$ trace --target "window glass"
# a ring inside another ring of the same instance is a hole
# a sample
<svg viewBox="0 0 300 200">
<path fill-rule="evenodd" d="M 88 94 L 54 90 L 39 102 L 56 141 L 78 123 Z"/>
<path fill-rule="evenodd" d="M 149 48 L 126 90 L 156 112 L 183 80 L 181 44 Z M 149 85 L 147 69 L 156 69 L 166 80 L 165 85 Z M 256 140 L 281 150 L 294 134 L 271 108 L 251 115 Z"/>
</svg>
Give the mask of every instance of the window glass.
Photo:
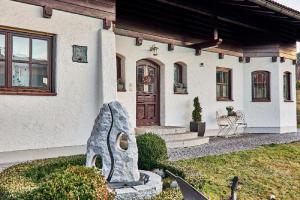
<svg viewBox="0 0 300 200">
<path fill-rule="evenodd" d="M 5 86 L 5 61 L 0 61 L 0 86 Z"/>
<path fill-rule="evenodd" d="M 32 87 L 47 87 L 48 83 L 47 70 L 47 65 L 45 64 L 32 64 L 32 83 L 31 81 Z"/>
<path fill-rule="evenodd" d="M 46 40 L 32 39 L 32 57 L 33 61 L 37 61 L 44 62 L 48 60 L 48 42 Z"/>
<path fill-rule="evenodd" d="M 26 38 L 17 36 L 13 36 L 13 60 L 25 61 L 29 61 L 29 38 Z"/>
<path fill-rule="evenodd" d="M 5 86 L 5 35 L 1 34 L 0 35 L 0 86 Z"/>
<path fill-rule="evenodd" d="M 1 34 L 0 35 L 0 60 L 3 59 L 5 59 L 5 35 Z"/>
<path fill-rule="evenodd" d="M 252 82 L 253 98 L 255 100 L 268 100 L 270 99 L 269 84 L 269 73 L 264 71 L 256 71 L 258 72 L 253 72 L 252 77 L 253 84 Z"/>
<path fill-rule="evenodd" d="M 19 86 L 24 87 L 29 86 L 29 64 L 27 63 L 18 63 L 14 62 L 12 65 L 12 86 Z"/>
<path fill-rule="evenodd" d="M 231 98 L 231 70 L 226 68 L 218 68 L 216 74 L 216 80 L 217 84 L 216 87 L 216 91 L 217 99 L 220 100 L 230 100 Z"/>
<path fill-rule="evenodd" d="M 284 100 L 291 100 L 290 85 L 290 73 L 286 72 L 283 77 L 283 88 L 284 96 Z"/>
</svg>

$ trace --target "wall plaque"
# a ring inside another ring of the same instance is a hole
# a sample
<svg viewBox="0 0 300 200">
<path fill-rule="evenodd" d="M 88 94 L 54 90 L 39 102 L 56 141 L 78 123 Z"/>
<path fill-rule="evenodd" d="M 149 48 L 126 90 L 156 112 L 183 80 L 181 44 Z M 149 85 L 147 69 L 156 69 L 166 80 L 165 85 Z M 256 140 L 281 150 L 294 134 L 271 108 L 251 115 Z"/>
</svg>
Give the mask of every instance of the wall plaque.
<svg viewBox="0 0 300 200">
<path fill-rule="evenodd" d="M 87 46 L 82 46 L 75 45 L 71 46 L 73 47 L 73 55 L 72 60 L 73 62 L 84 63 L 88 63 L 87 58 Z"/>
</svg>

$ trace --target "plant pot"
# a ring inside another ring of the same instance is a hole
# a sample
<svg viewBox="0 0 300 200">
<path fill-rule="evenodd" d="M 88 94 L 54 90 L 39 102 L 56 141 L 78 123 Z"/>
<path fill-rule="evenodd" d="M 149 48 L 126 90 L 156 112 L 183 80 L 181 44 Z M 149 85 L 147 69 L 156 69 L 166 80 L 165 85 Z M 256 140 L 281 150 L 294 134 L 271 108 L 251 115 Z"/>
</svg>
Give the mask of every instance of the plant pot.
<svg viewBox="0 0 300 200">
<path fill-rule="evenodd" d="M 198 132 L 198 136 L 202 136 L 203 138 L 206 128 L 206 123 L 204 122 L 196 122 L 192 121 L 191 123 L 190 121 L 190 131 L 193 132 Z"/>
<path fill-rule="evenodd" d="M 192 121 L 191 123 L 190 121 L 190 131 L 193 132 L 198 132 L 198 124 L 199 122 Z"/>
<path fill-rule="evenodd" d="M 206 123 L 205 122 L 202 122 L 198 123 L 198 136 L 203 137 L 205 133 L 206 127 Z"/>
</svg>

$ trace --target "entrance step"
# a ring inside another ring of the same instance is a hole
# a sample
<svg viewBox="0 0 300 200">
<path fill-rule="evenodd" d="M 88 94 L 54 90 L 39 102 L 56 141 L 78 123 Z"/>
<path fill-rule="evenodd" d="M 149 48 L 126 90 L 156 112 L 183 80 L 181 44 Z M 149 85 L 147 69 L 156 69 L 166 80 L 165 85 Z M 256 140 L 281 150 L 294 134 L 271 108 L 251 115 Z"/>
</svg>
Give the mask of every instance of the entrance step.
<svg viewBox="0 0 300 200">
<path fill-rule="evenodd" d="M 198 137 L 198 133 L 196 132 L 188 132 L 188 129 L 184 127 L 168 126 L 144 126 L 142 127 L 137 127 L 135 130 L 137 135 L 139 135 L 150 132 L 161 136 L 166 142 L 167 147 L 170 148 L 183 148 L 188 147 L 197 146 L 208 143 L 210 138 L 206 137 Z"/>
<path fill-rule="evenodd" d="M 187 132 L 187 128 L 183 127 L 169 126 L 139 126 L 141 127 L 136 127 L 135 130 L 136 134 L 138 135 L 151 132 L 159 135 L 170 134 L 183 133 Z"/>
<path fill-rule="evenodd" d="M 198 138 L 198 133 L 196 132 L 187 132 L 183 133 L 177 133 L 169 134 L 165 134 L 159 135 L 167 142 L 169 141 L 182 140 L 194 139 Z"/>
<path fill-rule="evenodd" d="M 209 138 L 207 137 L 197 137 L 199 138 L 184 140 L 180 140 L 168 141 L 166 142 L 167 148 L 181 148 L 197 146 L 205 144 L 209 142 Z"/>
</svg>

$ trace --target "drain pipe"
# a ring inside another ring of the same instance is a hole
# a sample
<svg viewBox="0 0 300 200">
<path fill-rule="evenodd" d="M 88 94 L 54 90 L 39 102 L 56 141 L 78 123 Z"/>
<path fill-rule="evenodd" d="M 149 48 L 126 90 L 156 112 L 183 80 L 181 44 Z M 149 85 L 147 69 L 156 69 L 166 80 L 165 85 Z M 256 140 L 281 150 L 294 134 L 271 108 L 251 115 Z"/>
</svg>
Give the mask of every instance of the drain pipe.
<svg viewBox="0 0 300 200">
<path fill-rule="evenodd" d="M 270 2 L 272 1 L 264 0 L 247 0 L 253 3 L 257 4 L 263 7 L 268 8 L 274 11 L 279 12 L 290 17 L 300 20 L 300 13 L 297 13 L 290 10 L 286 8 L 279 6 L 274 3 Z"/>
</svg>

